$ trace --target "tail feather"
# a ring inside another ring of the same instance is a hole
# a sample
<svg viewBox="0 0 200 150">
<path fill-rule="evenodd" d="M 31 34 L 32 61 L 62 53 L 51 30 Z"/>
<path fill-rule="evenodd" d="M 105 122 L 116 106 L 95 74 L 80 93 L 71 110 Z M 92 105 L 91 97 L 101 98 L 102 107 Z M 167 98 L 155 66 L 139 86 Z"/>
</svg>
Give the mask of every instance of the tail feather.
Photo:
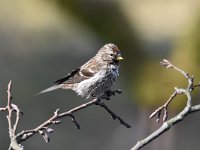
<svg viewBox="0 0 200 150">
<path fill-rule="evenodd" d="M 43 90 L 40 92 L 36 94 L 35 95 L 35 96 L 38 95 L 48 92 L 58 89 L 62 88 L 63 86 L 63 84 L 58 84 L 60 85 L 54 85 L 44 90 Z"/>
</svg>

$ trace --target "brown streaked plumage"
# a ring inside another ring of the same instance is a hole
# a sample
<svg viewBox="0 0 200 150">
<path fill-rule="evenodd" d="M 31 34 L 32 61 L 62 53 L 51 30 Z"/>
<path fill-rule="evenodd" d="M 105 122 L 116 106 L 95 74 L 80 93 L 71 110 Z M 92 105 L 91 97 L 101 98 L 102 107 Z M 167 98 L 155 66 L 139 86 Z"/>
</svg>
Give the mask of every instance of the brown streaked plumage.
<svg viewBox="0 0 200 150">
<path fill-rule="evenodd" d="M 105 45 L 98 51 L 96 55 L 87 62 L 77 69 L 72 71 L 71 73 L 64 77 L 55 81 L 55 85 L 52 86 L 40 92 L 39 94 L 55 90 L 56 89 L 70 89 L 76 92 L 77 94 L 87 98 L 92 97 L 98 97 L 100 96 L 111 87 L 114 82 L 119 75 L 118 71 L 119 65 L 120 60 L 124 58 L 121 57 L 121 53 L 117 46 L 111 43 Z"/>
</svg>

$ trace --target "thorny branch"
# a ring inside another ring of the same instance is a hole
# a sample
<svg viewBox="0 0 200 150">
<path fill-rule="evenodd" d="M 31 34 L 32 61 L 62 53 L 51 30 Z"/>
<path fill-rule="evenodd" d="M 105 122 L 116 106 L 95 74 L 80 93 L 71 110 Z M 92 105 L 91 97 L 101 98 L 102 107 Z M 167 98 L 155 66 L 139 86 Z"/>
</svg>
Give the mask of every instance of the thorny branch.
<svg viewBox="0 0 200 150">
<path fill-rule="evenodd" d="M 77 129 L 81 129 L 79 124 L 75 118 L 74 113 L 88 107 L 92 105 L 97 105 L 105 109 L 111 116 L 114 120 L 117 119 L 119 120 L 121 124 L 128 128 L 132 127 L 127 123 L 124 121 L 107 107 L 105 103 L 102 102 L 103 99 L 109 100 L 112 95 L 113 97 L 116 93 L 119 94 L 122 92 L 120 90 L 112 91 L 107 91 L 102 97 L 98 98 L 96 98 L 88 102 L 74 108 L 68 111 L 60 113 L 58 108 L 54 113 L 54 115 L 44 122 L 35 128 L 30 130 L 24 130 L 18 133 L 16 133 L 17 128 L 20 118 L 20 116 L 22 113 L 16 104 L 12 104 L 11 101 L 12 98 L 11 93 L 11 84 L 12 86 L 11 80 L 8 85 L 8 87 L 7 94 L 8 92 L 7 104 L 5 107 L 1 108 L 0 107 L 0 111 L 7 111 L 8 113 L 7 117 L 9 129 L 10 143 L 9 150 L 22 150 L 24 149 L 20 142 L 22 142 L 28 139 L 34 135 L 34 134 L 38 133 L 43 136 L 44 139 L 46 143 L 49 142 L 50 136 L 49 138 L 49 133 L 51 133 L 55 131 L 51 128 L 49 126 L 54 124 L 54 125 L 62 123 L 60 119 L 66 117 L 70 117 L 72 121 Z M 16 116 L 15 116 L 13 120 L 12 121 L 12 117 L 14 111 Z"/>
<path fill-rule="evenodd" d="M 146 138 L 142 140 L 137 142 L 135 146 L 130 149 L 133 150 L 138 150 L 140 149 L 155 139 L 168 130 L 174 125 L 181 121 L 188 115 L 195 112 L 200 111 L 200 104 L 193 106 L 192 105 L 192 96 L 191 94 L 194 89 L 195 88 L 200 86 L 200 83 L 196 85 L 194 85 L 194 77 L 190 75 L 181 69 L 177 67 L 167 60 L 165 59 L 164 58 L 161 62 L 161 65 L 166 67 L 167 69 L 170 68 L 171 68 L 177 71 L 183 75 L 188 81 L 188 86 L 185 88 L 179 88 L 175 87 L 174 90 L 175 90 L 166 102 L 166 103 L 157 109 L 151 114 L 149 118 L 153 118 L 153 117 L 157 116 L 157 117 L 156 121 L 159 122 L 161 116 L 162 110 L 163 112 L 163 122 L 164 122 L 162 126 L 147 137 Z M 186 95 L 187 99 L 187 103 L 184 109 L 176 116 L 166 121 L 168 116 L 168 106 L 173 99 L 179 94 L 183 94 Z"/>
</svg>

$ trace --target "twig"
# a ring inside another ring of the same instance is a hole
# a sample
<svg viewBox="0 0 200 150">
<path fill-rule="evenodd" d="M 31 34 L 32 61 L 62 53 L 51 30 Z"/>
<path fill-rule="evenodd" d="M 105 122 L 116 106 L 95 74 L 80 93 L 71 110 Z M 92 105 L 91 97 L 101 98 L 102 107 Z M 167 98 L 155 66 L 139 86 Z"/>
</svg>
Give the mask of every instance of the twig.
<svg viewBox="0 0 200 150">
<path fill-rule="evenodd" d="M 168 115 L 168 111 L 167 109 L 169 104 L 177 95 L 178 94 L 185 94 L 186 96 L 192 92 L 194 88 L 198 86 L 193 87 L 195 86 L 193 85 L 194 79 L 194 77 L 192 76 L 190 77 L 188 73 L 187 73 L 181 69 L 172 64 L 171 62 L 165 59 L 162 59 L 164 60 L 159 63 L 163 66 L 166 66 L 167 70 L 169 68 L 171 68 L 177 71 L 183 75 L 188 81 L 188 85 L 186 89 L 180 89 L 176 87 L 174 88 L 175 90 L 174 92 L 166 102 L 166 103 L 157 109 L 151 114 L 149 118 L 151 118 L 155 116 L 157 113 L 157 122 L 159 122 L 161 114 L 162 109 L 164 112 L 163 118 L 163 122 L 167 120 Z M 187 103 L 187 107 L 191 107 L 191 100 L 188 99 Z"/>
<path fill-rule="evenodd" d="M 111 116 L 114 120 L 117 119 L 119 120 L 121 124 L 128 128 L 132 128 L 130 127 L 132 126 L 127 123 L 117 115 L 108 108 L 105 103 L 101 102 L 102 101 L 98 101 L 97 100 L 96 105 L 98 105 L 105 109 Z"/>
<path fill-rule="evenodd" d="M 195 112 L 200 111 L 200 104 L 195 106 L 192 106 L 192 98 L 191 93 L 196 87 L 200 86 L 199 84 L 195 85 L 194 84 L 194 77 L 190 75 L 181 69 L 177 67 L 167 60 L 165 59 L 162 60 L 161 65 L 168 67 L 166 68 L 170 68 L 174 69 L 183 75 L 188 81 L 188 86 L 185 88 L 180 88 L 174 87 L 175 91 L 174 92 L 166 102 L 166 103 L 154 111 L 150 116 L 150 118 L 151 118 L 157 115 L 157 121 L 159 121 L 162 110 L 164 111 L 163 119 L 163 123 L 164 122 L 162 126 L 147 137 L 146 138 L 142 140 L 137 142 L 135 146 L 130 149 L 133 150 L 138 150 L 140 149 L 149 143 L 154 140 L 159 136 L 168 130 L 174 125 L 181 121 L 188 115 Z M 182 94 L 186 95 L 187 99 L 187 103 L 184 109 L 176 116 L 167 121 L 166 121 L 168 114 L 168 113 L 167 109 L 169 104 L 178 94 Z"/>
<path fill-rule="evenodd" d="M 17 105 L 11 103 L 12 98 L 11 93 L 12 86 L 12 82 L 10 81 L 8 85 L 7 92 L 7 105 L 5 107 L 1 108 L 0 109 L 2 111 L 7 111 L 8 113 L 6 117 L 7 117 L 8 123 L 8 127 L 10 140 L 10 144 L 8 149 L 10 150 L 14 149 L 12 150 L 22 150 L 24 149 L 23 146 L 16 141 L 16 134 L 17 126 L 19 122 L 20 116 L 20 110 L 19 110 Z M 13 112 L 16 112 L 16 117 L 13 125 L 12 121 L 12 118 Z"/>
<path fill-rule="evenodd" d="M 157 117 L 156 121 L 159 122 L 160 120 L 162 109 L 164 111 L 163 120 L 163 122 L 166 121 L 167 117 L 168 119 L 168 110 L 167 110 L 170 103 L 177 94 L 177 91 L 175 91 L 169 98 L 164 105 L 161 106 L 152 113 L 149 117 L 150 118 L 154 117 L 157 113 Z"/>
<path fill-rule="evenodd" d="M 37 133 L 39 133 L 44 139 L 46 143 L 50 141 L 49 133 L 51 133 L 55 131 L 51 128 L 48 126 L 55 124 L 60 124 L 61 120 L 59 119 L 66 117 L 70 117 L 72 121 L 77 129 L 81 129 L 79 124 L 75 118 L 74 113 L 90 106 L 95 104 L 100 106 L 108 111 L 111 115 L 114 120 L 117 119 L 119 120 L 121 124 L 128 128 L 132 127 L 131 126 L 110 110 L 102 101 L 102 99 L 110 99 L 110 97 L 115 95 L 116 93 L 120 94 L 121 92 L 120 90 L 112 91 L 107 91 L 104 96 L 100 97 L 101 98 L 96 98 L 88 102 L 74 108 L 68 111 L 60 113 L 58 108 L 54 113 L 54 115 L 44 122 L 35 128 L 30 130 L 24 130 L 16 134 L 18 123 L 19 125 L 20 116 L 21 112 L 17 105 L 11 103 L 12 96 L 11 95 L 11 80 L 8 85 L 8 88 L 7 92 L 8 94 L 7 103 L 6 107 L 0 108 L 0 111 L 7 111 L 8 113 L 7 117 L 9 129 L 9 134 L 11 142 L 10 143 L 9 150 L 23 150 L 23 146 L 20 143 L 28 139 Z M 16 115 L 15 120 L 14 119 L 12 123 L 12 117 L 14 111 Z"/>
<path fill-rule="evenodd" d="M 195 105 L 197 106 L 194 106 L 189 109 L 186 107 L 176 116 L 165 122 L 164 122 L 162 126 L 147 137 L 142 140 L 138 141 L 135 146 L 130 149 L 132 150 L 138 150 L 140 149 L 151 142 L 152 141 L 154 140 L 168 130 L 174 125 L 181 121 L 188 115 L 195 112 L 200 111 L 200 105 Z"/>
<path fill-rule="evenodd" d="M 51 117 L 46 121 L 37 127 L 33 129 L 29 130 L 25 130 L 17 134 L 17 141 L 20 143 L 26 140 L 32 136 L 37 133 L 40 133 L 42 135 L 46 135 L 42 137 L 46 137 L 44 138 L 45 140 L 47 136 L 49 138 L 47 134 L 43 133 L 45 132 L 43 131 L 48 132 L 47 130 L 49 129 L 48 126 L 53 124 L 57 124 L 61 123 L 61 121 L 57 119 L 60 119 L 66 117 L 66 116 L 71 117 L 72 121 L 77 129 L 80 129 L 80 125 L 79 124 L 76 120 L 74 115 L 73 115 L 74 113 L 90 106 L 96 104 L 98 104 L 102 107 L 103 106 L 99 104 L 103 102 L 99 99 L 96 98 L 88 102 L 74 108 L 66 112 L 60 113 L 59 114 L 59 109 L 58 109 L 55 111 L 53 116 Z M 123 125 L 128 128 L 132 127 L 131 126 L 120 118 L 120 117 L 115 114 L 105 105 L 103 108 L 105 108 L 111 115 L 112 113 L 113 119 L 118 119 L 122 125 Z"/>
<path fill-rule="evenodd" d="M 25 130 L 17 134 L 17 141 L 20 143 L 26 140 L 35 134 L 38 133 L 42 135 L 44 135 L 44 131 L 48 133 L 49 128 L 47 127 L 50 125 L 55 124 L 59 124 L 62 122 L 59 119 L 63 118 L 67 116 L 72 118 L 73 120 L 73 122 L 78 129 L 80 129 L 80 126 L 76 120 L 75 122 L 75 117 L 73 116 L 73 112 L 74 113 L 87 107 L 96 103 L 97 100 L 98 102 L 98 99 L 94 99 L 94 100 L 88 102 L 72 109 L 66 112 L 60 113 L 58 112 L 61 110 L 57 109 L 54 113 L 54 115 L 37 127 L 33 129 L 29 130 Z M 49 135 L 45 134 L 46 135 L 42 137 L 46 137 Z M 52 131 L 52 129 L 50 133 L 54 132 Z M 46 139 L 45 141 L 47 142 Z"/>
</svg>

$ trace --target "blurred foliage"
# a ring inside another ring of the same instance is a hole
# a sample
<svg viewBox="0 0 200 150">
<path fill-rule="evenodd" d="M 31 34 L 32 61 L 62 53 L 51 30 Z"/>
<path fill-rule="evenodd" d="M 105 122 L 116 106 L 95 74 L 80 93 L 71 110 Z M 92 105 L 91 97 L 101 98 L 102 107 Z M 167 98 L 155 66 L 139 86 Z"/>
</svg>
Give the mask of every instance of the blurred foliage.
<svg viewBox="0 0 200 150">
<path fill-rule="evenodd" d="M 53 31 L 47 27 L 46 22 L 58 22 L 62 17 L 61 13 L 51 13 L 55 16 L 53 18 L 50 12 L 57 11 L 64 13 L 65 20 L 70 21 L 69 16 L 77 20 L 80 25 L 84 25 L 95 33 L 103 44 L 110 42 L 116 43 L 122 51 L 123 56 L 125 59 L 122 63 L 122 77 L 126 83 L 130 92 L 133 97 L 137 97 L 135 101 L 144 106 L 153 107 L 163 102 L 160 97 L 165 100 L 172 92 L 174 86 L 181 86 L 186 85 L 185 79 L 173 71 L 166 71 L 161 67 L 159 66 L 159 62 L 164 55 L 154 54 L 155 53 L 145 42 L 141 40 L 133 25 L 128 17 L 123 12 L 123 7 L 120 6 L 121 2 L 120 3 L 114 0 L 109 1 L 77 0 L 46 0 L 42 1 L 29 1 L 31 2 L 24 1 L 16 2 L 11 5 L 11 2 L 7 3 L 1 1 L 1 4 L 7 4 L 5 8 L 2 6 L 1 13 L 1 24 L 4 24 L 3 28 L 7 29 L 6 21 L 14 26 L 16 21 L 24 30 L 15 31 L 19 37 L 24 38 L 28 41 L 21 42 L 20 39 L 13 39 L 17 43 L 10 44 L 12 49 L 18 46 L 20 50 L 24 48 L 24 43 L 32 44 L 34 40 L 28 40 L 30 38 L 22 32 L 27 32 L 27 30 L 31 30 L 40 35 L 40 39 L 48 39 L 55 42 L 57 30 Z M 169 47 L 168 48 L 166 57 L 175 64 L 190 73 L 198 76 L 198 66 L 200 58 L 199 50 L 200 44 L 199 40 L 200 32 L 198 19 L 185 27 L 185 33 L 172 39 Z M 39 28 L 44 28 L 46 34 L 43 38 Z M 43 40 L 36 40 L 39 46 L 47 44 L 49 42 L 38 43 Z M 48 27 L 56 29 L 54 28 L 59 25 L 56 23 Z M 72 28 L 73 24 L 68 23 L 68 27 Z M 60 30 L 63 30 L 65 24 L 63 23 Z M 37 6 L 36 11 L 32 5 L 33 5 Z M 57 44 L 59 45 L 61 40 L 59 39 Z M 15 10 L 15 5 L 19 9 Z M 77 44 L 82 42 L 77 40 Z M 169 6 L 173 6 L 171 2 Z M 7 17 L 8 13 L 11 17 Z M 4 19 L 8 19 L 9 20 L 2 21 Z M 19 17 L 14 17 L 15 14 Z M 26 52 L 30 52 L 27 49 Z M 70 37 L 64 36 L 65 38 Z M 26 20 L 31 20 L 30 22 Z M 168 42 L 166 38 L 166 43 Z"/>
<path fill-rule="evenodd" d="M 167 71 L 158 64 L 161 59 L 160 55 L 149 55 L 142 50 L 149 48 L 144 46 L 134 30 L 127 18 L 123 13 L 119 5 L 116 1 L 107 1 L 77 0 L 56 0 L 55 2 L 62 8 L 63 12 L 67 14 L 69 13 L 78 20 L 93 30 L 101 37 L 103 43 L 112 42 L 118 44 L 125 58 L 125 60 L 122 65 L 124 70 L 124 78 L 126 82 L 129 87 L 129 91 L 133 97 L 136 97 L 136 101 L 142 106 L 149 108 L 157 106 L 163 103 L 170 95 L 173 91 L 173 88 L 176 86 L 182 87 L 187 85 L 187 80 L 180 74 L 174 71 L 168 70 Z M 179 37 L 175 39 L 171 44 L 174 45 L 170 51 L 168 58 L 175 64 L 183 69 L 189 73 L 197 75 L 198 65 L 197 57 L 199 52 L 194 46 L 200 42 L 195 42 L 195 35 L 187 33 L 185 37 Z M 178 98 L 175 105 L 172 106 L 175 108 L 182 107 L 185 102 L 182 98 Z M 195 31 L 200 29 L 195 28 Z M 188 31 L 191 33 L 191 30 Z"/>
<path fill-rule="evenodd" d="M 58 78 L 89 59 L 100 47 L 106 43 L 111 42 L 115 43 L 122 51 L 123 59 L 120 70 L 120 80 L 117 81 L 124 92 L 119 97 L 115 97 L 115 102 L 112 103 L 113 108 L 127 117 L 130 122 L 135 122 L 131 132 L 112 122 L 109 117 L 105 121 L 107 113 L 103 114 L 95 108 L 76 115 L 85 129 L 77 132 L 70 123 L 64 124 L 57 129 L 56 136 L 59 140 L 53 139 L 47 146 L 38 137 L 26 144 L 34 149 L 42 148 L 40 149 L 61 149 L 62 145 L 66 144 L 70 148 L 79 149 L 85 145 L 84 149 L 126 149 L 136 141 L 139 135 L 145 134 L 153 128 L 154 122 L 153 123 L 147 119 L 148 113 L 151 109 L 157 107 L 165 102 L 171 94 L 175 86 L 180 87 L 187 85 L 187 80 L 179 73 L 173 70 L 164 68 L 159 65 L 161 59 L 166 58 L 176 65 L 192 75 L 196 76 L 196 84 L 199 80 L 200 38 L 200 16 L 193 15 L 199 10 L 197 3 L 200 2 L 175 0 L 175 1 L 147 0 L 141 1 L 121 0 L 31 0 L 10 1 L 0 0 L 0 42 L 1 46 L 0 55 L 0 72 L 1 82 L 0 87 L 1 91 L 5 91 L 8 80 L 12 79 L 14 82 L 13 96 L 18 98 L 18 103 L 28 115 L 23 118 L 26 128 L 34 127 L 29 118 L 34 118 L 38 119 L 35 123 L 43 121 L 55 108 L 67 109 L 76 106 L 82 102 L 82 98 L 78 97 L 71 91 L 58 91 L 37 97 L 32 97 L 32 95 L 50 84 L 54 79 Z M 188 121 L 188 126 L 184 124 L 184 129 L 180 130 L 176 129 L 181 135 L 176 141 L 180 140 L 178 146 L 186 149 L 182 134 L 186 127 L 192 129 L 194 125 L 199 126 L 196 122 L 192 124 Z M 182 107 L 185 102 L 185 96 L 180 96 L 173 103 L 173 110 Z M 195 130 L 190 133 L 185 133 L 194 146 L 195 139 L 199 139 L 199 135 Z M 8 141 L 2 132 L 0 139 L 4 142 Z M 5 149 L 6 145 L 2 145 L 1 149 Z M 64 137 L 68 138 L 68 142 L 63 138 Z M 90 140 L 92 145 L 87 145 Z M 191 16 L 192 19 L 184 19 Z M 140 105 L 133 105 L 134 102 Z M 163 38 L 163 34 L 168 36 Z M 67 135 L 64 131 L 67 130 Z"/>
<path fill-rule="evenodd" d="M 139 79 L 133 82 L 132 87 L 133 85 L 133 91 L 136 91 L 136 95 L 138 96 L 139 102 L 141 105 L 145 105 L 148 107 L 153 107 L 158 106 L 164 103 L 169 97 L 173 92 L 173 87 L 186 87 L 188 82 L 181 74 L 176 71 L 171 69 L 167 70 L 167 69 L 158 65 L 158 59 L 150 60 L 143 64 L 142 68 L 138 72 L 137 76 Z M 200 27 L 199 22 L 195 22 L 189 27 L 188 32 L 174 40 L 173 44 L 174 44 L 167 59 L 169 59 L 173 64 L 182 69 L 191 75 L 194 75 L 196 84 L 199 82 L 200 78 L 199 68 L 200 60 L 200 50 L 199 52 L 200 44 Z M 172 106 L 174 109 L 181 108 L 185 105 L 186 97 L 178 96 Z"/>
<path fill-rule="evenodd" d="M 147 58 L 144 52 L 140 50 L 141 48 L 139 45 L 139 40 L 133 28 L 134 27 L 131 27 L 129 22 L 124 14 L 122 13 L 120 8 L 116 1 L 104 1 L 82 0 L 55 0 L 62 9 L 64 13 L 68 14 L 69 13 L 78 20 L 82 23 L 86 25 L 91 29 L 99 36 L 103 43 L 113 42 L 113 43 L 117 44 L 122 51 L 123 56 L 126 60 L 122 62 L 124 67 L 127 71 L 126 72 L 126 77 L 131 80 L 132 76 L 128 75 L 132 71 L 133 75 L 140 66 L 141 57 L 143 59 Z"/>
</svg>

